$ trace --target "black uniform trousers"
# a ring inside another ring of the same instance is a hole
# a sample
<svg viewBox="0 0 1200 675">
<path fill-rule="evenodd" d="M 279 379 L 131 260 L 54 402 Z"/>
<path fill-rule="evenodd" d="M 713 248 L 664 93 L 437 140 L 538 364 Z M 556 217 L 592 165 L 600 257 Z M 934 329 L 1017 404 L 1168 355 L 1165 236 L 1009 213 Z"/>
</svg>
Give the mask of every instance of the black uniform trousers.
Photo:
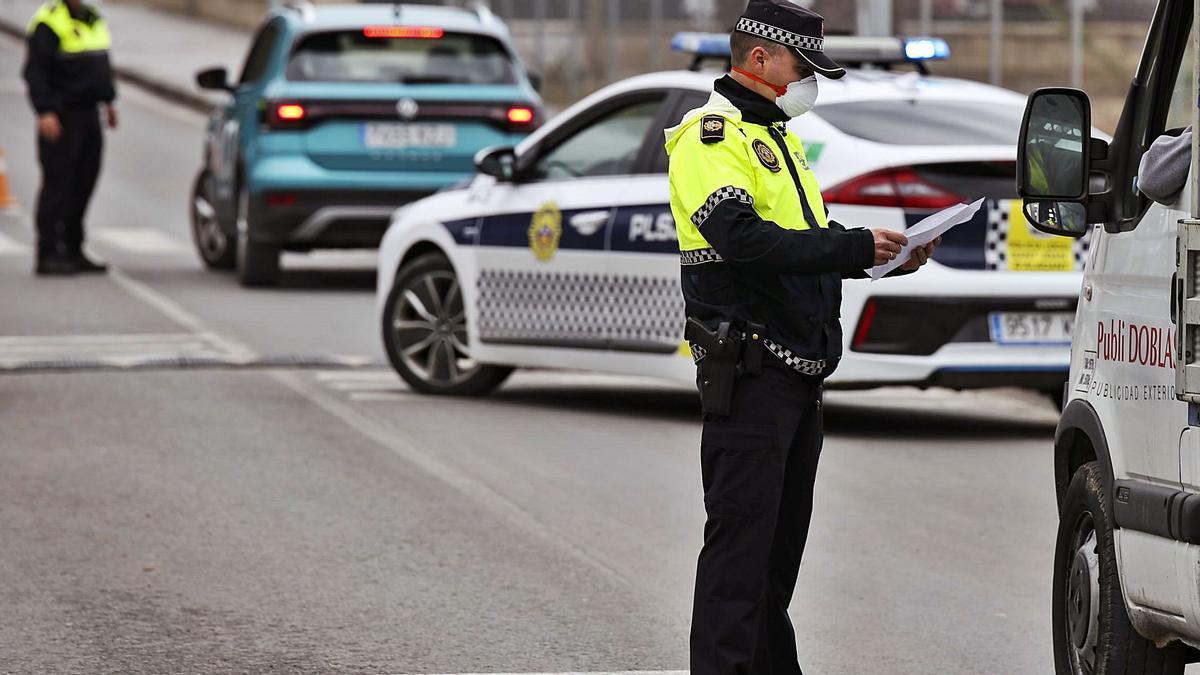
<svg viewBox="0 0 1200 675">
<path fill-rule="evenodd" d="M 43 180 L 37 204 L 36 222 L 38 238 L 38 256 L 42 258 L 58 255 L 73 258 L 81 254 L 84 239 L 83 220 L 100 171 L 103 140 L 103 136 L 98 107 L 91 106 L 82 108 L 65 108 L 57 111 L 62 127 L 62 134 L 55 143 L 41 136 L 38 141 Z"/>
<path fill-rule="evenodd" d="M 697 567 L 690 650 L 692 673 L 701 675 L 766 674 L 800 674 L 794 632 L 788 613 L 808 533 L 813 503 L 813 491 L 823 434 L 821 382 L 793 371 L 773 356 L 766 354 L 759 375 L 738 377 L 729 416 L 705 416 L 701 449 L 701 461 L 707 521 Z"/>
</svg>

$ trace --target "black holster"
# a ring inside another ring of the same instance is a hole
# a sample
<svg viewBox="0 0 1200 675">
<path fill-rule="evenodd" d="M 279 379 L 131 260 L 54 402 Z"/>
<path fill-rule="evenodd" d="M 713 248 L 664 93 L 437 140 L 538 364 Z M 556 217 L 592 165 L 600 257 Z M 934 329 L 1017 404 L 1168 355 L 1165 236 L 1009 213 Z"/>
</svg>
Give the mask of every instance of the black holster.
<svg viewBox="0 0 1200 675">
<path fill-rule="evenodd" d="M 735 328 L 731 322 L 721 322 L 714 333 L 704 323 L 689 317 L 684 337 L 704 351 L 704 356 L 698 363 L 698 382 L 704 414 L 727 415 L 731 412 L 734 387 L 738 375 L 755 376 L 761 369 L 762 343 L 765 327 L 759 324 L 748 324 L 742 329 Z"/>
</svg>

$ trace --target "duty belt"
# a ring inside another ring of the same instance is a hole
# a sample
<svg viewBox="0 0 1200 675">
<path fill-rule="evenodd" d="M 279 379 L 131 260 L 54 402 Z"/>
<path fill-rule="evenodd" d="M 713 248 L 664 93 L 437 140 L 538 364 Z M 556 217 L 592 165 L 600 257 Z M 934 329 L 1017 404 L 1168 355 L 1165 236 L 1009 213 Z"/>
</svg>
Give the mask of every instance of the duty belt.
<svg viewBox="0 0 1200 675">
<path fill-rule="evenodd" d="M 812 376 L 820 376 L 825 372 L 827 365 L 827 360 L 811 360 L 802 358 L 790 350 L 768 338 L 764 338 L 763 343 L 766 349 L 782 361 L 790 368 L 802 374 Z M 703 348 L 693 342 L 689 342 L 689 347 L 693 357 L 694 363 L 698 364 L 705 358 L 706 352 Z"/>
</svg>

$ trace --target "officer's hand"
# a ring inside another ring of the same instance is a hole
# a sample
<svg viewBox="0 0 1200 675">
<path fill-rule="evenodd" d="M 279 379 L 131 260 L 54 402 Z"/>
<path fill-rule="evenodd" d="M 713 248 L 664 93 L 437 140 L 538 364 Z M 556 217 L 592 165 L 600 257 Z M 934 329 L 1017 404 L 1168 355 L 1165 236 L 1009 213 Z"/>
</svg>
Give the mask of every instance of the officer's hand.
<svg viewBox="0 0 1200 675">
<path fill-rule="evenodd" d="M 903 271 L 914 271 L 925 265 L 932 257 L 934 252 L 941 243 L 940 237 L 934 241 L 924 246 L 913 249 L 909 258 L 899 269 Z"/>
<path fill-rule="evenodd" d="M 908 244 L 907 236 L 900 233 L 885 229 L 872 229 L 874 240 L 874 264 L 878 266 L 892 261 L 900 252 L 902 247 Z"/>
<path fill-rule="evenodd" d="M 111 105 L 106 106 L 107 118 L 107 127 L 114 130 L 118 127 L 118 114 L 116 108 Z"/>
<path fill-rule="evenodd" d="M 62 133 L 62 129 L 60 121 L 56 113 L 52 112 L 48 112 L 39 115 L 37 119 L 38 130 L 39 136 L 53 143 L 58 142 Z"/>
</svg>

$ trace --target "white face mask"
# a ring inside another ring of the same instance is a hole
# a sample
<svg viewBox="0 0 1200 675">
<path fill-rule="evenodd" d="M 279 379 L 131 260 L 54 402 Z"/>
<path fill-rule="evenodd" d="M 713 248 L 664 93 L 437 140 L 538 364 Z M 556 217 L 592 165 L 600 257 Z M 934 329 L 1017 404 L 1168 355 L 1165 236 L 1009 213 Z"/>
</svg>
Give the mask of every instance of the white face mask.
<svg viewBox="0 0 1200 675">
<path fill-rule="evenodd" d="M 787 88 L 786 93 L 776 99 L 777 105 L 791 118 L 798 117 L 812 110 L 818 97 L 818 86 L 815 74 L 802 80 L 790 83 Z"/>
</svg>

